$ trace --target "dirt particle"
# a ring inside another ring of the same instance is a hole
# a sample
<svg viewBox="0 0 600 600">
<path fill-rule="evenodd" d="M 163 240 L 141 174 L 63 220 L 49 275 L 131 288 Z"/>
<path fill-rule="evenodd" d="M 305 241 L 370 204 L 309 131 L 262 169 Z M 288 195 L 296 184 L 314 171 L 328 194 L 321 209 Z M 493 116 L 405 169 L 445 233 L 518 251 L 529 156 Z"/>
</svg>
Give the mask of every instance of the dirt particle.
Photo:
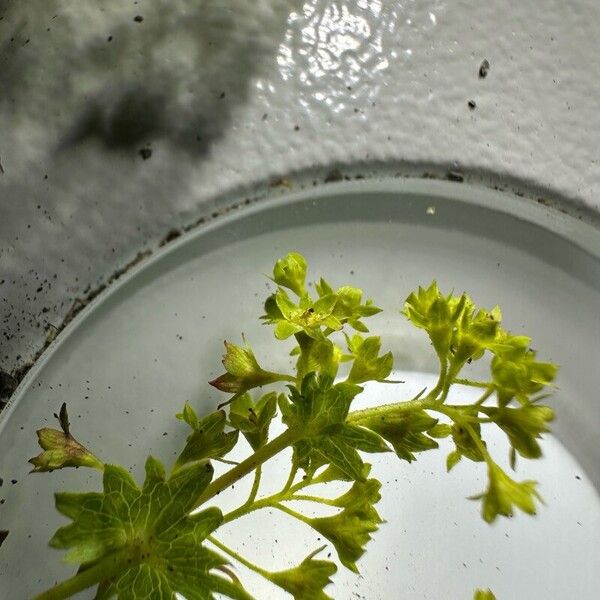
<svg viewBox="0 0 600 600">
<path fill-rule="evenodd" d="M 181 231 L 180 231 L 176 229 L 171 229 L 160 242 L 159 245 L 161 247 L 174 240 L 178 238 L 182 235 Z"/>
<path fill-rule="evenodd" d="M 471 99 L 467 103 L 470 110 L 475 110 L 476 106 L 477 106 L 475 101 Z"/>
<path fill-rule="evenodd" d="M 152 155 L 152 150 L 148 148 L 143 148 L 139 150 L 139 154 L 143 160 L 145 160 L 149 159 Z"/>
<path fill-rule="evenodd" d="M 298 131 L 300 130 L 300 126 L 299 125 L 295 125 L 294 127 L 294 131 Z"/>
<path fill-rule="evenodd" d="M 112 35 L 108 36 L 107 41 L 107 42 L 111 42 L 113 40 L 113 36 Z"/>
<path fill-rule="evenodd" d="M 464 180 L 464 176 L 461 172 L 457 171 L 449 171 L 446 175 L 447 180 L 457 182 L 463 182 Z"/>
<path fill-rule="evenodd" d="M 338 182 L 343 180 L 343 175 L 339 169 L 331 169 L 326 175 L 324 181 L 326 183 Z"/>
<path fill-rule="evenodd" d="M 488 60 L 484 59 L 480 65 L 478 72 L 479 79 L 480 78 L 486 78 L 490 69 L 490 64 Z"/>
<path fill-rule="evenodd" d="M 140 15 L 136 15 L 133 20 L 138 23 L 144 22 L 142 21 L 144 20 L 143 17 Z"/>
<path fill-rule="evenodd" d="M 0 546 L 1 546 L 9 534 L 9 531 L 7 530 L 0 530 Z"/>
</svg>

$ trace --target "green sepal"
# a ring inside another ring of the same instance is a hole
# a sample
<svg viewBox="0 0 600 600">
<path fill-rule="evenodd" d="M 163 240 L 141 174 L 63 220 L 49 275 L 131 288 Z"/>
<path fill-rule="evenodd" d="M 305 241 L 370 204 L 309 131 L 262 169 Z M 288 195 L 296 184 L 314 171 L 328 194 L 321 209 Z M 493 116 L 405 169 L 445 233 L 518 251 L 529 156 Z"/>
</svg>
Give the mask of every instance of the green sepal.
<svg viewBox="0 0 600 600">
<path fill-rule="evenodd" d="M 260 367 L 250 346 L 246 342 L 244 347 L 238 346 L 232 343 L 225 341 L 226 353 L 223 358 L 222 362 L 227 372 L 209 382 L 209 384 L 224 392 L 235 394 L 243 393 L 253 388 L 270 384 L 281 380 L 281 376 L 276 373 L 269 372 Z"/>
<path fill-rule="evenodd" d="M 474 500 L 482 500 L 482 517 L 486 522 L 491 523 L 500 515 L 509 517 L 513 515 L 513 510 L 515 506 L 526 513 L 532 515 L 536 515 L 535 499 L 542 500 L 536 489 L 537 482 L 529 480 L 517 482 L 510 478 L 499 466 L 492 462 L 488 462 L 488 489 L 484 492 L 470 498 Z"/>
<path fill-rule="evenodd" d="M 446 466 L 447 472 L 450 472 L 462 458 L 462 454 L 458 450 L 454 450 L 447 455 L 446 462 Z"/>
<path fill-rule="evenodd" d="M 354 383 L 362 383 L 368 381 L 382 381 L 386 379 L 392 371 L 393 365 L 393 357 L 391 352 L 388 352 L 383 355 L 379 356 L 381 348 L 381 340 L 378 336 L 374 336 L 365 338 L 359 335 L 355 335 L 351 338 L 346 336 L 348 348 L 354 359 L 347 381 Z"/>
<path fill-rule="evenodd" d="M 377 480 L 372 479 L 361 482 L 355 482 L 351 490 L 334 501 L 338 506 L 343 507 L 342 511 L 333 516 L 309 519 L 309 524 L 316 530 L 332 542 L 336 550 L 341 563 L 353 572 L 358 573 L 356 562 L 364 553 L 366 544 L 370 541 L 372 533 L 377 530 L 382 521 L 374 506 L 380 499 L 379 489 L 381 484 Z"/>
<path fill-rule="evenodd" d="M 237 397 L 231 402 L 229 412 L 229 420 L 233 428 L 240 430 L 254 451 L 267 443 L 270 423 L 276 414 L 277 400 L 277 395 L 274 391 L 262 396 L 255 404 L 249 393 L 247 393 Z"/>
<path fill-rule="evenodd" d="M 438 443 L 426 433 L 437 425 L 438 421 L 423 410 L 400 411 L 396 414 L 387 415 L 380 417 L 375 416 L 367 422 L 360 423 L 364 426 L 378 434 L 392 445 L 398 457 L 409 462 L 417 459 L 414 453 L 439 448 Z"/>
<path fill-rule="evenodd" d="M 340 348 L 330 340 L 326 338 L 316 339 L 309 336 L 303 332 L 296 333 L 296 339 L 299 345 L 298 350 L 299 355 L 296 366 L 298 377 L 301 381 L 309 372 L 324 373 L 334 378 L 337 374 L 342 355 Z"/>
<path fill-rule="evenodd" d="M 549 424 L 554 418 L 554 411 L 547 406 L 531 404 L 517 408 L 502 407 L 498 408 L 492 407 L 481 407 L 480 410 L 489 417 L 506 433 L 513 449 L 523 457 L 532 459 L 539 458 L 542 454 L 541 448 L 537 440 L 541 438 L 541 434 L 549 431 Z"/>
<path fill-rule="evenodd" d="M 228 432 L 224 432 L 227 422 L 226 413 L 222 410 L 216 411 L 201 419 L 196 416 L 192 416 L 193 410 L 187 402 L 181 417 L 192 426 L 196 425 L 187 439 L 186 445 L 176 461 L 174 469 L 178 469 L 191 462 L 220 458 L 230 452 L 237 443 L 239 431 L 235 430 Z"/>
<path fill-rule="evenodd" d="M 39 444 L 44 451 L 28 461 L 34 466 L 31 472 L 46 472 L 69 467 L 87 467 L 102 470 L 104 465 L 98 458 L 69 433 L 49 428 L 43 428 L 36 431 Z"/>
<path fill-rule="evenodd" d="M 451 434 L 456 447 L 456 451 L 470 460 L 476 462 L 481 462 L 486 459 L 479 446 L 472 437 L 468 430 L 464 426 L 459 423 L 454 423 L 451 428 Z M 481 438 L 481 428 L 479 423 L 471 423 L 470 427 L 475 435 L 479 438 L 481 445 L 485 447 L 485 443 Z"/>
<path fill-rule="evenodd" d="M 276 261 L 273 271 L 273 279 L 277 285 L 289 288 L 300 297 L 305 293 L 305 283 L 307 268 L 307 264 L 305 258 L 300 254 L 296 252 L 290 252 L 284 257 Z"/>
<path fill-rule="evenodd" d="M 309 554 L 297 567 L 281 571 L 269 573 L 265 577 L 283 589 L 293 596 L 294 600 L 333 600 L 324 591 L 325 587 L 332 583 L 331 578 L 337 571 L 337 566 L 331 561 L 313 559 L 315 555 L 322 551 L 326 547 L 324 546 Z"/>
</svg>

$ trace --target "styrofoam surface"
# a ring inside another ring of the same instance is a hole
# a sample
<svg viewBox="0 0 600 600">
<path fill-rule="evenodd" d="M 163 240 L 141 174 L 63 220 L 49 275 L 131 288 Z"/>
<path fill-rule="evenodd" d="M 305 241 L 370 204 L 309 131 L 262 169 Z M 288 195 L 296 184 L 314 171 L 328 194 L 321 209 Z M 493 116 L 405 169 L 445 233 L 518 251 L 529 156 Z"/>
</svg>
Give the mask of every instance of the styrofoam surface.
<svg viewBox="0 0 600 600">
<path fill-rule="evenodd" d="M 125 3 L 118 0 L 32 3 L 5 0 L 0 3 L 0 182 L 0 368 L 10 372 L 32 358 L 78 297 L 82 297 L 142 249 L 155 247 L 168 230 L 214 212 L 228 191 L 295 172 L 339 164 L 398 164 L 398 172 L 415 169 L 459 170 L 482 182 L 508 180 L 596 210 L 600 209 L 600 112 L 597 108 L 600 74 L 597 50 L 600 33 L 600 4 L 595 0 L 478 1 L 410 0 L 252 0 L 149 0 Z M 477 77 L 481 60 L 488 59 L 491 67 L 486 79 Z M 142 159 L 141 149 L 152 149 L 151 158 Z"/>
</svg>

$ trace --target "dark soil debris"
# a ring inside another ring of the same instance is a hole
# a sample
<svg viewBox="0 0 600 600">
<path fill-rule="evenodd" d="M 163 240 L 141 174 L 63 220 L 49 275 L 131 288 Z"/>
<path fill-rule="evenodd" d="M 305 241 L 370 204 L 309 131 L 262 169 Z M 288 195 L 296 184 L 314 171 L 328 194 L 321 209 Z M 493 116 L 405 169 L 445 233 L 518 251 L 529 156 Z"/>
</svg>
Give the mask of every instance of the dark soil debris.
<svg viewBox="0 0 600 600">
<path fill-rule="evenodd" d="M 476 106 L 477 106 L 475 101 L 471 99 L 471 100 L 467 101 L 469 102 L 467 103 L 470 110 L 475 110 Z"/>
<path fill-rule="evenodd" d="M 457 171 L 449 171 L 446 175 L 447 180 L 455 182 L 463 182 L 464 180 L 464 176 L 461 172 Z"/>
<path fill-rule="evenodd" d="M 139 150 L 139 154 L 143 160 L 145 160 L 149 159 L 152 155 L 152 150 L 148 148 L 143 148 Z"/>
<path fill-rule="evenodd" d="M 326 183 L 338 182 L 343 180 L 343 176 L 342 172 L 338 169 L 331 169 L 326 175 L 324 181 Z"/>
<path fill-rule="evenodd" d="M 180 231 L 176 229 L 171 229 L 160 242 L 159 245 L 161 247 L 174 240 L 178 238 L 182 235 L 181 231 Z"/>
<path fill-rule="evenodd" d="M 481 64 L 478 72 L 479 78 L 486 78 L 490 69 L 490 64 L 488 60 L 484 59 Z"/>
</svg>

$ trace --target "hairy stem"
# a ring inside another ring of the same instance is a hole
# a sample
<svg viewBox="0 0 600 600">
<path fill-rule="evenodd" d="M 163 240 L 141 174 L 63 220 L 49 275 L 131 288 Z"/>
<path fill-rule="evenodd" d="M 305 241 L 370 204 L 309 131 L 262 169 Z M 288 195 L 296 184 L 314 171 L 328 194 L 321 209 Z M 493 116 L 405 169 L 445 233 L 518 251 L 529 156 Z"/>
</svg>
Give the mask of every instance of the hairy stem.
<svg viewBox="0 0 600 600">
<path fill-rule="evenodd" d="M 270 574 L 265 570 L 261 568 L 257 565 L 249 561 L 242 556 L 238 553 L 221 542 L 213 536 L 208 536 L 207 538 L 211 543 L 244 566 L 268 579 Z"/>
<path fill-rule="evenodd" d="M 273 507 L 289 515 L 306 524 L 311 525 L 310 521 L 311 519 L 292 509 L 284 505 L 280 504 L 274 504 Z"/>
<path fill-rule="evenodd" d="M 196 508 L 202 505 L 239 480 L 292 444 L 302 437 L 302 433 L 292 429 L 288 429 L 263 447 L 259 448 L 256 452 L 211 483 L 198 498 L 195 503 Z"/>
</svg>

